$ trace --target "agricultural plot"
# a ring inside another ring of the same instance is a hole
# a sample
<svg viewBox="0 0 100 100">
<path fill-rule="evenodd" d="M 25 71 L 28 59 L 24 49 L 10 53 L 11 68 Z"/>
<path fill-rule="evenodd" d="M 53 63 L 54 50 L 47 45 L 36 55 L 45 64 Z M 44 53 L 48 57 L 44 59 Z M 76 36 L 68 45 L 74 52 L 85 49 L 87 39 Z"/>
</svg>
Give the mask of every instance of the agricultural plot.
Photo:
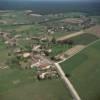
<svg viewBox="0 0 100 100">
<path fill-rule="evenodd" d="M 62 53 L 66 51 L 70 48 L 67 44 L 65 45 L 66 44 L 62 45 L 58 44 L 57 45 L 53 45 L 51 49 L 52 49 L 52 54 L 51 52 L 50 56 L 55 56 Z"/>
<path fill-rule="evenodd" d="M 50 36 L 53 36 L 57 38 L 59 38 L 63 36 L 71 34 L 68 32 L 56 32 Z"/>
<path fill-rule="evenodd" d="M 100 80 L 100 59 L 99 61 L 100 57 L 100 41 L 97 42 L 86 49 L 82 51 L 73 57 L 66 61 L 60 64 L 61 65 L 63 70 L 64 70 L 65 74 L 69 74 L 69 78 L 72 83 L 76 89 L 82 99 L 83 100 L 99 100 L 100 98 L 99 94 L 100 90 L 99 88 Z"/>
<path fill-rule="evenodd" d="M 3 69 L 5 70 L 0 70 L 0 100 L 33 100 L 34 97 L 34 100 L 66 100 L 64 99 L 68 98 L 68 100 L 71 100 L 69 93 L 67 93 L 63 83 L 62 83 L 60 79 L 56 79 L 50 80 L 39 81 L 35 78 L 35 74 L 34 70 L 27 70 L 11 69 Z"/>
<path fill-rule="evenodd" d="M 98 39 L 98 37 L 94 35 L 85 33 L 86 34 L 83 34 L 69 39 L 73 40 L 74 44 L 77 45 L 81 44 L 82 45 L 87 45 L 92 42 Z"/>
</svg>

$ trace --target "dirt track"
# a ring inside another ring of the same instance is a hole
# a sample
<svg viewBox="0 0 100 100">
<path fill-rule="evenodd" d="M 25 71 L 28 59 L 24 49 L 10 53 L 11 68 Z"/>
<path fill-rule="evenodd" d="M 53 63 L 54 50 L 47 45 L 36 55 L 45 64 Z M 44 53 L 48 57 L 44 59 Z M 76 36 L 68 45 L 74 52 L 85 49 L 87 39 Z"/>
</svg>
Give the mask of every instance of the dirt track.
<svg viewBox="0 0 100 100">
<path fill-rule="evenodd" d="M 55 63 L 56 68 L 58 71 L 58 72 L 62 79 L 65 83 L 71 94 L 73 98 L 73 100 L 81 100 L 80 96 L 79 95 L 75 89 L 72 84 L 69 80 L 65 75 L 65 74 L 62 69 L 60 65 L 57 63 Z"/>
<path fill-rule="evenodd" d="M 84 34 L 84 31 L 81 31 L 73 33 L 72 34 L 61 37 L 56 40 L 59 41 L 72 38 L 73 37 L 83 34 Z"/>
</svg>

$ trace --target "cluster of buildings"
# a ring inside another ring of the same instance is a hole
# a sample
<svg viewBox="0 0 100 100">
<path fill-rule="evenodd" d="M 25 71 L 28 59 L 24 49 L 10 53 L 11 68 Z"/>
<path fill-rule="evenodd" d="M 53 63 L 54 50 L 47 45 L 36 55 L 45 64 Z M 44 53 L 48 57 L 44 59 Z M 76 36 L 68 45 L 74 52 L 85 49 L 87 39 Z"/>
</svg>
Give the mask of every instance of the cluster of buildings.
<svg viewBox="0 0 100 100">
<path fill-rule="evenodd" d="M 87 28 L 92 26 L 96 24 L 95 23 L 94 19 L 90 18 L 86 16 L 81 16 L 78 18 L 79 17 L 75 18 L 74 17 L 72 18 L 64 18 L 56 22 L 57 21 L 52 21 L 48 23 L 48 22 L 44 24 L 47 28 L 48 30 L 46 31 L 50 34 L 53 34 L 57 32 L 66 32 L 75 31 L 79 31 L 79 30 Z"/>
<path fill-rule="evenodd" d="M 41 48 L 41 44 L 33 44 L 33 47 L 32 45 L 31 51 L 26 51 L 21 48 L 17 46 L 16 45 L 13 49 L 13 52 L 11 52 L 15 54 L 14 55 L 18 58 L 22 58 L 20 59 L 19 60 L 21 66 L 20 67 L 24 69 L 28 69 L 29 68 L 34 69 L 34 67 L 37 71 L 36 70 L 37 74 L 36 74 L 38 79 L 45 79 L 54 77 L 58 77 L 58 75 L 54 65 L 53 66 L 53 62 L 47 57 L 46 56 L 44 52 L 45 49 L 42 47 Z M 20 35 L 16 35 L 13 37 L 9 39 L 10 38 L 8 38 L 10 34 L 5 33 L 6 36 L 5 41 L 5 42 L 8 46 L 8 43 L 17 43 L 16 40 L 17 42 L 17 38 L 21 37 Z M 44 41 L 47 39 L 45 38 L 41 38 L 41 39 L 37 37 L 31 37 L 31 39 L 40 41 Z M 46 49 L 46 51 L 51 52 L 53 51 L 50 49 Z M 2 35 L 3 34 L 4 36 L 4 33 L 0 34 Z M 14 40 L 16 41 L 13 41 Z"/>
<path fill-rule="evenodd" d="M 36 53 L 36 49 L 38 51 L 38 48 L 40 50 L 38 47 L 37 49 L 37 45 L 36 48 L 31 52 L 26 52 L 19 50 L 21 49 L 16 50 L 16 54 L 23 57 L 23 58 L 27 60 L 27 64 L 30 59 L 30 63 L 28 67 L 27 65 L 26 68 L 36 69 L 37 74 L 36 74 L 38 79 L 45 79 L 49 78 L 58 77 L 57 70 L 56 72 L 55 65 L 54 66 L 53 61 L 50 61 L 45 55 L 41 55 L 41 53 Z M 25 67 L 24 65 L 23 67 Z"/>
</svg>

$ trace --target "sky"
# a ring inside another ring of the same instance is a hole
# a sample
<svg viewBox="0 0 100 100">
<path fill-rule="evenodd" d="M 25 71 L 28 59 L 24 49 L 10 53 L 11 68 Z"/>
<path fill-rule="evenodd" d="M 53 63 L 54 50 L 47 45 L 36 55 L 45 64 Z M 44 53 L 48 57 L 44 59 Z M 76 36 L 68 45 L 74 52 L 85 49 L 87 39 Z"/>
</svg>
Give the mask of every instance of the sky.
<svg viewBox="0 0 100 100">
<path fill-rule="evenodd" d="M 81 2 L 86 1 L 100 1 L 100 0 L 1 0 L 4 1 L 83 1 Z"/>
</svg>

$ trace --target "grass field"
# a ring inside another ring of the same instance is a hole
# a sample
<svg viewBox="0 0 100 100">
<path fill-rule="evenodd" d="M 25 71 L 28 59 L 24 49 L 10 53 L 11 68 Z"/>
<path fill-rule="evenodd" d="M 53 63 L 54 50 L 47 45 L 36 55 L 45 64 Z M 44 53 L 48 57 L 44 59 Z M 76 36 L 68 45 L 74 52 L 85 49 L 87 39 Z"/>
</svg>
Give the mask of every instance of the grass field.
<svg viewBox="0 0 100 100">
<path fill-rule="evenodd" d="M 69 46 L 67 44 L 65 45 L 56 44 L 51 47 L 52 49 L 52 53 L 49 55 L 54 56 L 55 56 L 64 52 L 68 50 L 69 48 Z"/>
<path fill-rule="evenodd" d="M 52 35 L 57 38 L 58 38 L 63 36 L 71 34 L 68 32 L 56 32 Z"/>
<path fill-rule="evenodd" d="M 4 62 L 5 62 L 5 61 L 8 57 L 8 49 L 6 49 L 6 45 L 4 44 L 2 40 L 0 40 L 0 64 Z"/>
<path fill-rule="evenodd" d="M 36 79 L 35 79 L 33 70 L 27 70 L 11 69 L 3 69 L 5 70 L 0 70 L 0 100 L 66 100 L 67 97 L 69 99 L 67 100 L 71 100 L 70 95 L 68 94 L 66 89 L 60 79 L 56 79 L 50 80 L 39 81 Z"/>
<path fill-rule="evenodd" d="M 85 33 L 87 34 L 83 34 L 72 38 L 70 39 L 73 40 L 75 45 L 78 44 L 87 45 L 92 42 L 96 40 L 97 39 L 99 38 L 94 35 L 90 34 Z"/>
<path fill-rule="evenodd" d="M 11 35 L 19 34 L 23 34 L 23 37 L 26 33 L 27 34 L 30 35 L 28 34 L 33 35 L 38 35 L 46 33 L 44 31 L 44 27 L 39 25 L 34 25 L 36 24 L 32 25 L 0 25 L 0 31 L 9 32 L 13 34 Z"/>
<path fill-rule="evenodd" d="M 69 78 L 78 92 L 82 99 L 83 100 L 100 100 L 100 91 L 99 87 L 100 81 L 100 76 L 99 78 L 100 74 L 100 41 L 98 42 L 97 42 L 91 46 L 86 49 L 82 51 L 78 54 L 66 61 L 62 63 L 61 64 L 62 67 L 65 73 L 70 74 L 70 77 Z"/>
</svg>

